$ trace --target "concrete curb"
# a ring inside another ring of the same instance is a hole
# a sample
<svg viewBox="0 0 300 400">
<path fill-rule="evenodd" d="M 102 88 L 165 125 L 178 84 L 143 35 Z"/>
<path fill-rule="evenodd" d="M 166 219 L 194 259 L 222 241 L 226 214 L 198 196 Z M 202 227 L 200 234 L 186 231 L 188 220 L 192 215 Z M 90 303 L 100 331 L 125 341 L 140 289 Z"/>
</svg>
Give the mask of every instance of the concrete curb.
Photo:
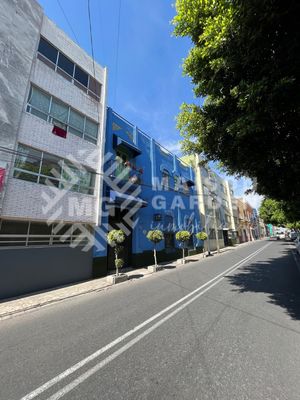
<svg viewBox="0 0 300 400">
<path fill-rule="evenodd" d="M 162 271 L 168 271 L 168 268 L 163 268 L 173 266 L 174 268 L 181 267 L 186 267 L 189 263 L 190 260 L 202 261 L 206 259 L 203 255 L 203 252 L 196 255 L 186 257 L 186 264 L 181 264 L 180 260 L 176 260 L 172 262 L 165 262 L 160 264 L 156 272 L 151 272 L 147 270 L 147 267 L 140 269 L 132 269 L 129 271 L 129 279 L 126 281 L 116 285 L 105 282 L 104 286 L 90 288 L 77 293 L 64 294 L 62 297 L 58 297 L 42 301 L 38 301 L 37 303 L 27 306 L 21 307 L 11 311 L 1 312 L 1 302 L 0 305 L 0 321 L 12 318 L 30 312 L 58 303 L 62 301 L 78 297 L 86 294 L 108 290 L 114 287 L 119 287 L 119 285 L 128 284 L 138 279 L 130 279 L 130 277 L 140 273 L 142 276 L 138 278 L 142 279 Z M 254 242 L 247 242 L 237 246 L 222 248 L 219 254 L 215 251 L 211 253 L 215 255 L 219 256 L 229 251 L 233 251 L 241 246 L 249 244 Z M 81 283 L 75 285 L 65 286 L 62 288 L 53 289 L 53 291 L 65 288 L 71 288 Z M 19 298 L 13 299 L 10 301 L 17 301 L 23 299 L 20 296 Z M 39 295 L 39 293 L 34 293 L 31 297 Z M 106 280 L 107 276 L 99 279 Z M 4 303 L 10 302 L 9 301 L 2 302 Z M 49 291 L 44 292 L 49 294 Z M 89 282 L 96 282 L 93 280 Z"/>
</svg>

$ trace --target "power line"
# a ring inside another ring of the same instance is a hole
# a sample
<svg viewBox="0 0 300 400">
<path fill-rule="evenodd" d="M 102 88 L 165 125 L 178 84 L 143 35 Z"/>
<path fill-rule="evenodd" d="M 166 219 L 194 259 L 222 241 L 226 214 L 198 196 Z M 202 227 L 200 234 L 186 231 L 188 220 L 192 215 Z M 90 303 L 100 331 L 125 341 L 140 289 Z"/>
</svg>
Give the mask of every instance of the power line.
<svg viewBox="0 0 300 400">
<path fill-rule="evenodd" d="M 92 26 L 91 19 L 90 4 L 90 0 L 87 0 L 88 11 L 89 27 L 90 39 L 91 45 L 91 49 L 93 62 L 93 66 L 94 78 L 96 78 L 95 69 L 94 51 L 93 41 Z"/>
<path fill-rule="evenodd" d="M 73 29 L 71 24 L 61 4 L 60 0 L 57 0 L 57 2 L 64 16 L 69 27 L 72 32 L 76 42 L 79 46 L 79 42 L 74 30 Z"/>
</svg>

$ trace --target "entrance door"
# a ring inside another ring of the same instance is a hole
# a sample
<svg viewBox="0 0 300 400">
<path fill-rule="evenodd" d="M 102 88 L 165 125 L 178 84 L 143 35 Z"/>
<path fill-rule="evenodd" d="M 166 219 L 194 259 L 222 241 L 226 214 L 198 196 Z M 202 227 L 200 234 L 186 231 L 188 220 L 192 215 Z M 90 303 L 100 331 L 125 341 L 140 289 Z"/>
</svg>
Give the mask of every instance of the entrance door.
<svg viewBox="0 0 300 400">
<path fill-rule="evenodd" d="M 124 236 L 126 236 L 125 240 L 122 245 L 123 249 L 119 256 L 121 258 L 124 260 L 124 267 L 128 267 L 131 265 L 132 243 L 132 229 L 125 223 L 123 219 L 127 212 L 126 210 L 122 210 L 119 208 L 112 208 L 110 211 L 109 221 L 109 225 L 114 229 L 120 229 L 118 224 L 123 223 L 127 227 L 131 234 Z M 108 267 L 109 271 L 115 270 L 115 264 L 114 262 L 115 258 L 114 249 L 108 245 L 107 259 Z"/>
<path fill-rule="evenodd" d="M 229 246 L 229 241 L 228 232 L 227 230 L 223 230 L 223 235 L 225 248 L 227 246 Z"/>
</svg>

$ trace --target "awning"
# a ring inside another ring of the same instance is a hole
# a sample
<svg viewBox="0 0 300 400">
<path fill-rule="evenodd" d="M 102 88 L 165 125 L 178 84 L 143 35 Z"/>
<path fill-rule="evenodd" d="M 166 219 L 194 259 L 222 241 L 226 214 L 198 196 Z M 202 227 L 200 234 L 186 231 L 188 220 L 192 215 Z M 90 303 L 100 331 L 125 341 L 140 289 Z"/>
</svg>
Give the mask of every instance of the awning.
<svg viewBox="0 0 300 400">
<path fill-rule="evenodd" d="M 128 209 L 138 206 L 141 207 L 145 207 L 149 204 L 141 198 L 126 194 L 111 190 L 110 193 L 110 202 L 121 206 Z"/>
<path fill-rule="evenodd" d="M 115 149 L 121 149 L 123 148 L 130 151 L 136 156 L 141 154 L 141 150 L 139 149 L 135 145 L 128 142 L 118 136 L 114 135 L 113 141 L 113 145 Z"/>
</svg>

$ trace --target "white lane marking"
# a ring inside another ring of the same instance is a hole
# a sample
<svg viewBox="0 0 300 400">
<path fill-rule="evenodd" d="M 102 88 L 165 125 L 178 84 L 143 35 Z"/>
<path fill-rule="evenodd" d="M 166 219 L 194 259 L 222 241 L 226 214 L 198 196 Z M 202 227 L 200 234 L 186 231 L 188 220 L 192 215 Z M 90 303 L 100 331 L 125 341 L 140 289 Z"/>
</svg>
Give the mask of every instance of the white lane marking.
<svg viewBox="0 0 300 400">
<path fill-rule="evenodd" d="M 131 340 L 119 349 L 94 366 L 57 392 L 46 400 L 58 400 L 79 385 L 106 365 L 112 361 L 130 348 L 152 332 L 182 310 L 219 283 L 225 278 L 226 275 L 222 276 L 213 283 L 206 288 L 186 302 L 174 310 L 163 318 Z M 247 259 L 237 266 L 231 268 L 230 274 L 239 268 L 249 260 Z M 252 259 L 257 253 L 251 257 Z M 263 250 L 261 248 L 259 252 Z"/>
<path fill-rule="evenodd" d="M 223 277 L 230 272 L 239 267 L 262 251 L 271 244 L 269 242 L 268 244 L 259 249 L 232 266 L 185 296 L 175 302 L 151 317 L 143 322 L 108 344 L 72 366 L 60 374 L 45 383 L 33 391 L 24 396 L 19 400 L 30 400 L 34 398 L 62 380 L 99 356 L 134 334 L 135 333 L 170 310 L 207 286 L 211 283 L 217 280 L 221 277 Z"/>
</svg>

